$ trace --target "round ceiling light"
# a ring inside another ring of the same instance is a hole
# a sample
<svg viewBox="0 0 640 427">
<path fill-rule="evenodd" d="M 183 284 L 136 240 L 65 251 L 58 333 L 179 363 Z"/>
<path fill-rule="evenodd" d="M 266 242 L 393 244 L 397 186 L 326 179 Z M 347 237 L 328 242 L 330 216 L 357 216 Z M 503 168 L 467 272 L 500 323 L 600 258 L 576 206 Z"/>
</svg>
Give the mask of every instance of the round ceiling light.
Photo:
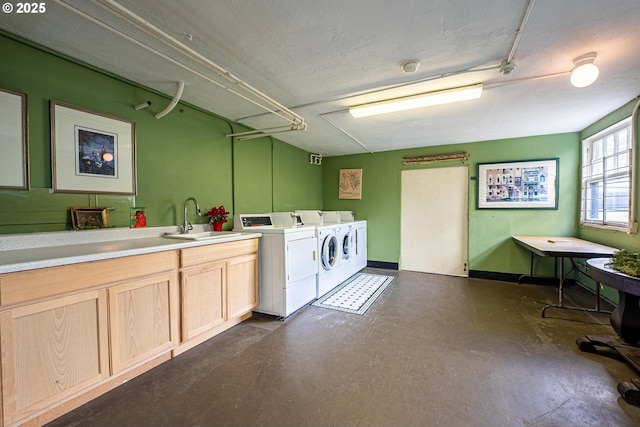
<svg viewBox="0 0 640 427">
<path fill-rule="evenodd" d="M 578 57 L 573 60 L 575 66 L 571 73 L 570 81 L 573 86 L 580 88 L 588 86 L 595 82 L 599 75 L 599 70 L 597 66 L 593 64 L 594 61 L 597 55 L 595 52 L 591 52 Z"/>
</svg>

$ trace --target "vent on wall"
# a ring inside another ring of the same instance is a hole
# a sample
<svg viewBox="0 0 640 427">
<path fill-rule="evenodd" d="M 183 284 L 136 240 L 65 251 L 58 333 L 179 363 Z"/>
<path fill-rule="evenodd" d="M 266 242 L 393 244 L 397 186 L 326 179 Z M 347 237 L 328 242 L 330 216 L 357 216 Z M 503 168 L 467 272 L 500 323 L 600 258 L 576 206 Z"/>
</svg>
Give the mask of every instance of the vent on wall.
<svg viewBox="0 0 640 427">
<path fill-rule="evenodd" d="M 464 161 L 468 160 L 469 153 L 462 151 L 463 152 L 458 152 L 437 154 L 420 156 L 408 157 L 403 157 L 403 165 L 420 164 L 425 164 L 444 161 L 453 161 L 457 160 Z"/>
</svg>

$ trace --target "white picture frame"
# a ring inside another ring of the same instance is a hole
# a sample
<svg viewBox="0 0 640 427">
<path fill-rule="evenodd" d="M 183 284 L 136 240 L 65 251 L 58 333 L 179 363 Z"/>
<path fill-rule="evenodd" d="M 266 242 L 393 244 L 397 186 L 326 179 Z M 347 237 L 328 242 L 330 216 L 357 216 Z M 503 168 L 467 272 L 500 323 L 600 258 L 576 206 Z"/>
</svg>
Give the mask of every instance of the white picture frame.
<svg viewBox="0 0 640 427">
<path fill-rule="evenodd" d="M 0 88 L 0 139 L 2 143 L 0 147 L 0 189 L 25 190 L 29 189 L 28 109 L 27 104 L 27 94 Z"/>
<path fill-rule="evenodd" d="M 102 194 L 136 194 L 136 167 L 135 122 L 98 113 L 90 110 L 69 105 L 52 100 L 50 104 L 52 164 L 52 186 L 54 192 Z"/>
</svg>

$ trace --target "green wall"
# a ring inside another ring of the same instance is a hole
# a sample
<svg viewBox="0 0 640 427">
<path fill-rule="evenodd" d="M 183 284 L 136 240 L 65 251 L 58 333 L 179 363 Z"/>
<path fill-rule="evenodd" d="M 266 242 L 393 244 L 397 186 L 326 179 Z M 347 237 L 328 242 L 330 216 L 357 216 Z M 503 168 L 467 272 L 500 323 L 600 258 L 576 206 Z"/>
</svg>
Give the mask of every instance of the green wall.
<svg viewBox="0 0 640 427">
<path fill-rule="evenodd" d="M 147 208 L 148 226 L 164 226 L 182 223 L 184 199 L 191 196 L 197 198 L 203 210 L 223 204 L 232 212 L 260 212 L 289 209 L 299 205 L 318 208 L 322 202 L 321 185 L 322 169 L 308 164 L 308 153 L 274 139 L 268 138 L 240 142 L 224 136 L 233 131 L 246 130 L 241 126 L 180 102 L 171 113 L 159 120 L 153 116 L 171 101 L 163 95 L 6 36 L 0 34 L 0 50 L 3 54 L 3 63 L 0 69 L 0 87 L 25 93 L 28 97 L 30 181 L 30 191 L 0 190 L 0 233 L 15 233 L 70 229 L 69 206 L 109 206 L 111 226 L 124 227 L 129 226 L 129 206 L 143 206 Z M 137 196 L 51 193 L 49 100 L 53 100 L 134 121 L 136 126 L 137 172 Z M 147 100 L 152 102 L 151 107 L 137 111 L 132 106 Z M 190 206 L 190 220 L 194 223 L 206 222 L 206 218 L 195 218 Z M 231 220 L 224 228 L 233 226 Z"/>
<path fill-rule="evenodd" d="M 412 168 L 446 167 L 460 165 L 460 162 L 443 162 L 427 165 L 403 166 L 402 157 L 465 151 L 469 153 L 469 159 L 465 162 L 469 167 L 469 266 L 471 270 L 511 273 L 527 273 L 529 269 L 529 252 L 517 246 L 511 239 L 511 235 L 576 235 L 578 227 L 575 211 L 578 201 L 577 187 L 579 180 L 577 175 L 580 144 L 579 133 L 561 134 L 480 142 L 377 153 L 324 158 L 324 169 L 323 210 L 353 210 L 358 218 L 368 220 L 368 256 L 370 260 L 398 263 L 400 255 L 400 176 L 402 170 Z M 557 210 L 522 210 L 476 209 L 476 183 L 475 179 L 477 163 L 551 158 L 559 157 L 559 206 Z M 338 188 L 339 170 L 345 168 L 363 168 L 362 200 L 338 200 Z M 542 259 L 535 273 L 547 273 L 554 263 Z"/>
</svg>

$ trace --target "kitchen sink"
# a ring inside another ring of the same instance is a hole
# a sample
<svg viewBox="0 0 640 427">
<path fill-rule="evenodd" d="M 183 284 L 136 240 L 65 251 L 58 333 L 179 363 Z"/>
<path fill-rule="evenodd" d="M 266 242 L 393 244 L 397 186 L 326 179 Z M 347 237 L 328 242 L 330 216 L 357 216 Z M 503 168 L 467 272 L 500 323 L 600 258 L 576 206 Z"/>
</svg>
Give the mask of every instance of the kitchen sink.
<svg viewBox="0 0 640 427">
<path fill-rule="evenodd" d="M 178 233 L 168 233 L 163 235 L 163 237 L 176 239 L 187 240 L 210 240 L 229 237 L 238 236 L 242 234 L 238 232 L 222 231 L 207 231 L 209 232 L 189 233 L 184 234 Z"/>
</svg>

